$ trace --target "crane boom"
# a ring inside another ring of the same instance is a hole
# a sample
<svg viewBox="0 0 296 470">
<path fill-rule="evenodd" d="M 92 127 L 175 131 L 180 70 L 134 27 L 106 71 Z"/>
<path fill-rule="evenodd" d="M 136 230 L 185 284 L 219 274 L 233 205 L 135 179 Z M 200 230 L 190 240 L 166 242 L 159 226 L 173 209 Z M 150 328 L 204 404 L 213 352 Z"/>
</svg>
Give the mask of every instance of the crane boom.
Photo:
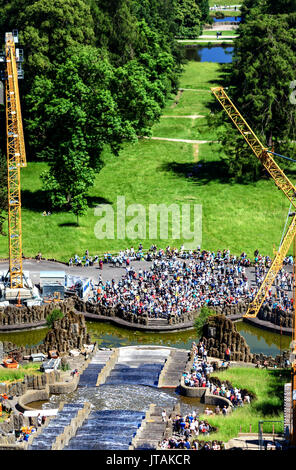
<svg viewBox="0 0 296 470">
<path fill-rule="evenodd" d="M 222 87 L 218 87 L 214 88 L 211 88 L 211 90 L 237 128 L 251 148 L 256 156 L 261 162 L 273 179 L 275 183 L 285 194 L 295 208 L 296 208 L 296 188 L 288 178 L 270 155 L 267 148 L 263 146 L 263 145 L 234 105 Z"/>
<path fill-rule="evenodd" d="M 222 87 L 210 88 L 213 93 L 230 118 L 244 138 L 256 156 L 261 162 L 273 179 L 278 188 L 282 190 L 292 205 L 296 208 L 296 189 L 268 152 L 268 149 L 263 145 L 234 105 Z M 256 317 L 266 297 L 268 291 L 272 286 L 279 271 L 282 268 L 284 259 L 295 236 L 296 232 L 296 214 L 293 218 L 280 247 L 276 254 L 271 266 L 260 287 L 254 299 L 250 304 L 244 317 Z"/>
<path fill-rule="evenodd" d="M 12 33 L 6 33 L 5 44 L 6 77 L 5 84 L 6 106 L 7 155 L 8 185 L 8 215 L 9 237 L 9 261 L 10 283 L 10 288 L 19 288 L 23 287 L 22 252 L 22 237 L 21 214 L 21 193 L 20 166 L 26 166 L 26 158 L 22 122 L 18 83 L 18 75 L 14 37 Z"/>
</svg>

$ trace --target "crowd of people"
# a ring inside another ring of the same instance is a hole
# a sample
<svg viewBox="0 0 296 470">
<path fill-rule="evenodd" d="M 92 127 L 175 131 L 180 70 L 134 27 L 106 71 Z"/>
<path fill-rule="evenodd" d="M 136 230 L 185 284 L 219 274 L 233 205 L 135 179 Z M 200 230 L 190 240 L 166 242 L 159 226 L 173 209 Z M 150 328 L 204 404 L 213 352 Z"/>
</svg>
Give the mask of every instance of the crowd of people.
<svg viewBox="0 0 296 470">
<path fill-rule="evenodd" d="M 198 413 L 194 410 L 187 415 L 176 415 L 172 421 L 172 437 L 163 439 L 160 445 L 160 449 L 169 449 L 212 450 L 222 450 L 222 443 L 216 442 L 218 441 L 208 442 L 196 439 L 200 436 L 209 436 L 213 429 L 206 419 L 199 419 Z"/>
<path fill-rule="evenodd" d="M 163 440 L 160 446 L 161 449 L 177 449 L 200 450 L 224 450 L 224 443 L 217 441 L 200 441 L 195 439 L 191 442 L 187 439 L 171 437 L 171 438 Z"/>
<path fill-rule="evenodd" d="M 189 373 L 184 372 L 184 385 L 191 387 L 207 387 L 208 391 L 213 395 L 220 396 L 228 399 L 234 408 L 239 406 L 243 406 L 250 403 L 251 399 L 247 391 L 232 386 L 227 383 L 217 383 L 211 379 L 210 374 L 212 374 L 214 370 L 214 363 L 209 362 L 206 349 L 202 341 L 198 342 L 200 344 L 192 343 L 193 360 L 191 370 Z M 230 350 L 227 346 L 225 354 L 225 358 L 221 363 L 219 368 L 223 368 L 224 369 L 228 367 L 230 363 Z M 228 414 L 229 408 L 225 405 L 222 409 L 218 406 L 215 411 L 216 414 Z M 213 412 L 209 409 L 206 409 L 205 414 L 210 414 Z"/>
<path fill-rule="evenodd" d="M 253 300 L 271 264 L 271 258 L 262 256 L 256 249 L 253 262 L 244 252 L 239 256 L 231 255 L 229 250 L 213 252 L 199 249 L 186 251 L 182 245 L 179 250 L 168 246 L 165 250 L 159 249 L 154 245 L 145 253 L 141 243 L 137 249 L 132 248 L 120 251 L 116 256 L 106 252 L 102 258 L 98 256 L 90 257 L 87 249 L 82 259 L 77 254 L 69 260 L 69 266 L 91 266 L 98 263 L 102 270 L 105 263 L 121 267 L 126 270 L 118 282 L 114 280 L 103 282 L 100 276 L 94 296 L 94 301 L 108 307 L 119 307 L 122 311 L 140 315 L 146 314 L 150 317 L 170 318 L 171 314 L 179 316 L 184 313 L 196 310 L 205 305 L 211 307 L 219 306 L 223 308 L 227 305 L 235 305 L 241 302 L 249 302 Z M 275 289 L 268 292 L 263 306 L 268 305 L 285 309 L 290 309 L 293 301 L 288 293 L 292 290 L 292 275 L 283 269 L 279 272 L 275 285 Z M 133 263 L 138 260 L 150 261 L 148 267 L 137 269 Z M 251 280 L 249 269 L 252 263 L 255 267 L 255 276 Z M 285 261 L 286 266 L 291 263 L 291 258 L 287 257 Z"/>
</svg>

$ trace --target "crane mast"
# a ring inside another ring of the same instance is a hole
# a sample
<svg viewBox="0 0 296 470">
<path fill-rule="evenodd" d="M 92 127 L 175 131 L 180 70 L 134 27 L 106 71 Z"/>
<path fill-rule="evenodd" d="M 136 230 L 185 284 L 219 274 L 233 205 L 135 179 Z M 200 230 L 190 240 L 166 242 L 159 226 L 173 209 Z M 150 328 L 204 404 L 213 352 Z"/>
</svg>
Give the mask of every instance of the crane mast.
<svg viewBox="0 0 296 470">
<path fill-rule="evenodd" d="M 6 125 L 7 147 L 8 196 L 8 220 L 9 242 L 9 261 L 10 287 L 13 289 L 23 288 L 22 249 L 22 235 L 21 212 L 21 189 L 20 168 L 26 166 L 26 159 L 20 102 L 18 82 L 18 77 L 19 73 L 17 63 L 19 59 L 16 55 L 15 41 L 17 37 L 15 32 L 8 32 L 5 36 L 5 86 L 6 108 Z"/>
<path fill-rule="evenodd" d="M 260 141 L 228 96 L 222 87 L 216 87 L 211 90 L 234 124 L 251 148 L 253 152 L 260 161 L 271 176 L 279 189 L 282 190 L 292 205 L 296 208 L 296 188 L 270 155 L 268 149 Z M 295 236 L 296 232 L 296 215 L 294 215 L 289 227 L 279 249 L 274 258 L 270 268 L 261 285 L 255 297 L 248 307 L 245 317 L 256 317 L 264 301 L 269 290 L 272 286 L 279 271 L 282 268 L 284 259 Z"/>
<path fill-rule="evenodd" d="M 282 267 L 284 259 L 293 240 L 294 240 L 293 296 L 293 305 L 294 311 L 293 320 L 291 350 L 290 360 L 292 364 L 291 371 L 291 401 L 290 426 L 290 440 L 292 445 L 296 447 L 296 215 L 294 215 L 288 229 L 275 256 L 270 268 L 254 299 L 249 306 L 245 317 L 256 317 L 265 298 L 275 279 L 278 272 Z M 293 206 L 296 207 L 296 189 L 279 167 L 262 144 L 231 101 L 222 87 L 211 88 L 213 93 L 230 118 L 251 148 L 273 179 L 278 188 L 282 190 Z"/>
</svg>

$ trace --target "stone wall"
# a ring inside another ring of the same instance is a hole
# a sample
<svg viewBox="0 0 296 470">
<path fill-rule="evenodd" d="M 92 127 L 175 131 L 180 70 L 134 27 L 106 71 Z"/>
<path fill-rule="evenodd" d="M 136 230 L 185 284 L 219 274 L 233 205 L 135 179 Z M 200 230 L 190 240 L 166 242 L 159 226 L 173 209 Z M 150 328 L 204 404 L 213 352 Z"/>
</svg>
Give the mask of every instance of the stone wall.
<svg viewBox="0 0 296 470">
<path fill-rule="evenodd" d="M 85 302 L 77 296 L 73 296 L 60 302 L 46 304 L 39 306 L 34 306 L 28 307 L 24 306 L 20 307 L 13 305 L 6 307 L 0 307 L 0 329 L 7 330 L 31 328 L 46 325 L 46 319 L 53 309 L 59 308 L 64 314 L 70 311 L 74 311 L 106 317 L 116 317 L 135 325 L 149 325 L 149 318 L 147 314 L 137 315 L 124 311 L 119 305 L 112 307 L 108 307 L 98 304 L 94 304 L 90 302 Z M 268 305 L 264 305 L 260 310 L 257 316 L 258 319 L 285 328 L 292 329 L 293 323 L 293 311 L 283 311 L 277 307 L 275 309 Z M 223 306 L 209 306 L 218 314 L 222 314 L 228 317 L 234 316 L 241 317 L 246 313 L 249 304 L 246 300 L 235 304 L 231 304 Z M 198 311 L 186 312 L 180 316 L 171 316 L 168 319 L 168 325 L 173 325 L 192 322 L 198 313 Z"/>
<path fill-rule="evenodd" d="M 70 307 L 74 305 L 72 298 L 63 309 L 64 313 L 63 318 L 54 322 L 52 329 L 49 330 L 43 342 L 39 345 L 31 348 L 20 346 L 22 347 L 17 346 L 10 342 L 5 342 L 1 343 L 2 356 L 9 355 L 20 361 L 26 356 L 36 353 L 41 352 L 47 355 L 52 350 L 57 350 L 60 355 L 66 354 L 72 349 L 82 349 L 84 344 L 91 344 L 90 336 L 87 332 L 85 317 L 70 310 Z"/>
<path fill-rule="evenodd" d="M 234 323 L 223 315 L 215 315 L 210 317 L 209 317 L 207 322 L 204 326 L 201 340 L 202 340 L 208 353 L 208 356 L 216 358 L 224 358 L 227 347 L 230 347 L 231 351 L 231 361 L 252 362 L 252 357 L 249 346 L 247 344 L 245 339 L 238 332 Z"/>
<path fill-rule="evenodd" d="M 0 327 L 17 326 L 25 328 L 26 326 L 29 328 L 35 325 L 37 326 L 40 324 L 45 326 L 47 316 L 55 309 L 59 309 L 65 314 L 69 311 L 73 310 L 75 305 L 75 299 L 71 298 L 68 298 L 63 301 L 50 303 L 39 306 L 38 305 L 32 306 L 24 306 L 18 307 L 15 305 L 10 305 L 6 307 L 0 307 Z"/>
</svg>

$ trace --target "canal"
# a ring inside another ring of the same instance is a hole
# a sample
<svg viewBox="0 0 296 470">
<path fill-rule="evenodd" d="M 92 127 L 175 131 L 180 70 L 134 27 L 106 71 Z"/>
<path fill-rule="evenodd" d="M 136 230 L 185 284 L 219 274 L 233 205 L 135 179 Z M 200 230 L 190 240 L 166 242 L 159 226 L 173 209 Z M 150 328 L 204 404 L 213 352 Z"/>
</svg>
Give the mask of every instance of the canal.
<svg viewBox="0 0 296 470">
<path fill-rule="evenodd" d="M 115 326 L 109 323 L 87 322 L 87 329 L 91 336 L 92 341 L 96 341 L 99 347 L 111 348 L 136 345 L 150 345 L 165 346 L 186 349 L 190 349 L 192 342 L 197 340 L 196 334 L 194 329 L 181 332 L 163 333 L 156 333 L 136 331 Z M 291 339 L 290 336 L 276 334 L 253 326 L 242 321 L 235 323 L 237 329 L 246 340 L 252 353 L 261 353 L 275 357 L 284 350 L 288 350 Z M 14 345 L 30 347 L 41 344 L 47 333 L 47 328 L 40 329 L 23 332 L 7 333 L 0 333 L 0 341 L 11 341 Z"/>
</svg>

